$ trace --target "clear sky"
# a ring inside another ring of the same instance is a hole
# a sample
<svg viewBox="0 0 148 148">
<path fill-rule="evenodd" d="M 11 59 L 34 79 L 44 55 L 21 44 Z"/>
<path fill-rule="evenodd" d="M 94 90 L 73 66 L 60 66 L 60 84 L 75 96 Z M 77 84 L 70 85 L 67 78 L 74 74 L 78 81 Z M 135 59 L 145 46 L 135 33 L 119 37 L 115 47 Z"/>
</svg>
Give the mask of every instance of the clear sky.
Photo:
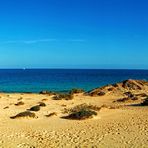
<svg viewBox="0 0 148 148">
<path fill-rule="evenodd" d="M 148 68 L 148 0 L 4 0 L 0 2 L 0 68 L 20 68 L 24 67 L 31 68 Z"/>
</svg>

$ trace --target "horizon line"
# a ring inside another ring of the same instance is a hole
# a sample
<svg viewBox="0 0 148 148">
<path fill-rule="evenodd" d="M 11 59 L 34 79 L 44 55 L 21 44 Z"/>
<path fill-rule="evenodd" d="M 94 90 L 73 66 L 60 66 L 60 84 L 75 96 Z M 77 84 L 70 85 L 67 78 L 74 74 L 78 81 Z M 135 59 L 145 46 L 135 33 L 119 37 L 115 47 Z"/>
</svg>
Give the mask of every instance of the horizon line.
<svg viewBox="0 0 148 148">
<path fill-rule="evenodd" d="M 53 70 L 51 69 L 55 70 L 53 69 L 58 70 L 58 69 L 61 70 L 59 69 L 64 70 L 148 70 L 148 69 L 142 68 L 39 68 L 41 67 L 37 68 L 27 68 L 23 67 L 25 68 L 0 68 L 0 70 L 49 70 L 47 69 L 51 70 L 49 69 Z"/>
</svg>

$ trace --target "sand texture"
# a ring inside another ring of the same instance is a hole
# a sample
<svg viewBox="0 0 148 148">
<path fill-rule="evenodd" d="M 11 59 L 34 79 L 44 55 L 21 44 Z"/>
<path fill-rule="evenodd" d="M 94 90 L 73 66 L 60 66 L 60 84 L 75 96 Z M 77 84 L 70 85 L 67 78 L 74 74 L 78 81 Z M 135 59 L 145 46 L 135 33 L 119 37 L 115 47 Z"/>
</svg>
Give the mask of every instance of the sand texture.
<svg viewBox="0 0 148 148">
<path fill-rule="evenodd" d="M 0 93 L 0 148 L 55 148 L 59 147 L 68 148 L 82 147 L 83 148 L 87 147 L 98 148 L 148 148 L 148 105 L 142 106 L 141 103 L 147 98 L 148 92 L 148 84 L 144 82 L 139 82 L 132 80 L 123 83 L 119 83 L 114 86 L 113 85 L 105 86 L 105 87 L 93 90 L 87 93 L 82 93 L 74 94 L 73 99 L 67 100 L 62 99 L 60 100 L 55 100 L 54 95 L 42 94 L 8 93 Z M 100 110 L 96 110 L 97 114 L 91 118 L 83 120 L 73 120 L 64 118 L 68 113 L 65 112 L 66 109 L 70 109 L 76 106 L 84 103 L 88 105 L 92 105 L 97 107 L 101 107 Z M 23 116 L 19 115 L 19 113 L 23 113 Z M 35 106 L 32 111 L 31 108 Z"/>
</svg>

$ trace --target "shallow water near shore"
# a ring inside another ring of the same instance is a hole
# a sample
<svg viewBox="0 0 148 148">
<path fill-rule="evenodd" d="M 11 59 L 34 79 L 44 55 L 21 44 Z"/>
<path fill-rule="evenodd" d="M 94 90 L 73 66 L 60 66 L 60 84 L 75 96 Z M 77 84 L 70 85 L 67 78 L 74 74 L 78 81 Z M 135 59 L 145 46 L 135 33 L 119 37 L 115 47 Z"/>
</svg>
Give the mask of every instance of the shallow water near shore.
<svg viewBox="0 0 148 148">
<path fill-rule="evenodd" d="M 82 88 L 87 91 L 97 87 L 118 82 L 127 79 L 143 79 L 148 80 L 148 70 L 112 70 L 92 69 L 0 69 L 0 91 L 3 92 L 39 92 L 42 90 L 48 90 L 53 91 L 66 92 L 73 88 Z"/>
</svg>

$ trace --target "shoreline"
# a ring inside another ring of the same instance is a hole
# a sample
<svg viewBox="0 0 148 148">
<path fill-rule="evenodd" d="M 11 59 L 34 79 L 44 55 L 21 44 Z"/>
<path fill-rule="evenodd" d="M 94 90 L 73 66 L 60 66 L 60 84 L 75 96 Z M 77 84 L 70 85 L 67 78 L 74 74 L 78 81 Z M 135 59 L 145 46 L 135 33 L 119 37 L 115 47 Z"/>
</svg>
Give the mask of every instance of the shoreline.
<svg viewBox="0 0 148 148">
<path fill-rule="evenodd" d="M 97 69 L 93 70 L 89 69 L 81 70 L 82 69 L 76 70 L 77 69 L 72 70 L 66 69 L 68 70 L 60 70 L 62 69 L 56 70 L 52 69 L 40 70 L 42 69 L 34 70 L 13 70 L 9 69 L 11 70 L 0 70 L 0 91 L 6 93 L 23 93 L 27 92 L 34 93 L 38 93 L 41 91 L 46 90 L 58 92 L 67 92 L 71 90 L 69 89 L 76 88 L 81 88 L 87 91 L 89 91 L 97 87 L 101 87 L 105 85 L 119 82 L 130 78 L 137 79 L 144 79 L 148 80 L 148 71 L 139 70 L 134 71 L 128 70 L 120 70 L 122 71 L 108 69 L 106 70 Z"/>
</svg>

